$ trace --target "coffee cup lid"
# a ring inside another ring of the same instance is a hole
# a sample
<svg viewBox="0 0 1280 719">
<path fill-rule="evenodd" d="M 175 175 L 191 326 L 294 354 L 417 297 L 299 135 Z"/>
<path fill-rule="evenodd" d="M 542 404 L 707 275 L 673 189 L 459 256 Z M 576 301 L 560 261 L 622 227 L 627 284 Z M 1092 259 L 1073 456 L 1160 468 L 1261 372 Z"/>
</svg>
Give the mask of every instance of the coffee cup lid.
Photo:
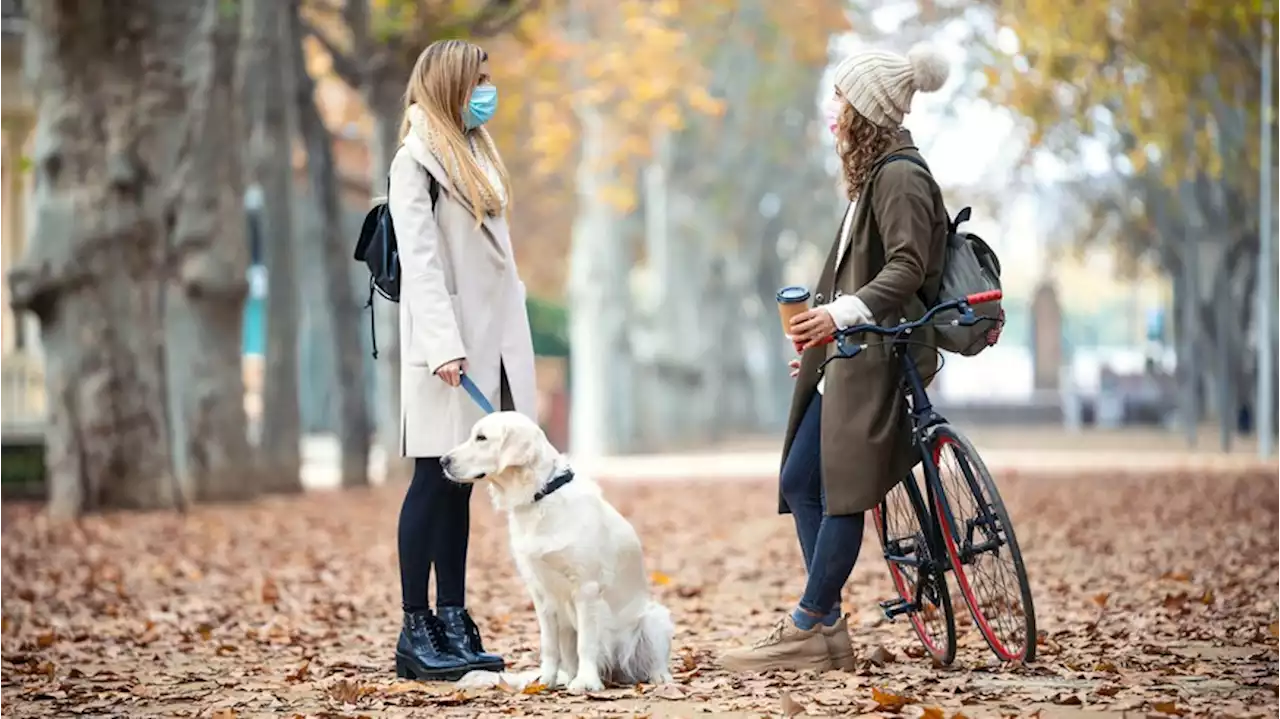
<svg viewBox="0 0 1280 719">
<path fill-rule="evenodd" d="M 776 298 L 778 303 L 788 304 L 806 301 L 810 298 L 810 293 L 805 287 L 799 286 L 791 286 L 778 290 Z"/>
</svg>

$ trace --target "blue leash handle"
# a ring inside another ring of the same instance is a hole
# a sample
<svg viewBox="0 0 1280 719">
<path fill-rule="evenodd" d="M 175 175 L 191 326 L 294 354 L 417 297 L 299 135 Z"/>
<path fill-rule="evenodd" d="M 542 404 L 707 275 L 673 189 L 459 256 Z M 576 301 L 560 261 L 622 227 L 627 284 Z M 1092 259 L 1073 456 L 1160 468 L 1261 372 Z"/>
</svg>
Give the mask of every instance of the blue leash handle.
<svg viewBox="0 0 1280 719">
<path fill-rule="evenodd" d="M 461 374 L 461 385 L 466 391 L 477 405 L 487 414 L 491 414 L 495 411 L 493 407 L 477 386 L 466 374 Z"/>
</svg>

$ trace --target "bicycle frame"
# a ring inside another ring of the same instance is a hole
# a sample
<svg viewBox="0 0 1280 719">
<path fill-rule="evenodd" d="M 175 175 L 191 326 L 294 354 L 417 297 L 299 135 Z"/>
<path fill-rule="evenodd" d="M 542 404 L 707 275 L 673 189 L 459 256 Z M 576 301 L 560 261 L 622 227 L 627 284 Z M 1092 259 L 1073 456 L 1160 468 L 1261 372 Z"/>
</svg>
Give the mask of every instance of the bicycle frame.
<svg viewBox="0 0 1280 719">
<path fill-rule="evenodd" d="M 920 610 L 926 583 L 919 580 L 921 576 L 930 576 L 937 567 L 944 572 L 953 570 L 945 545 L 938 510 L 946 512 L 946 525 L 960 534 L 941 480 L 938 464 L 927 447 L 931 428 L 947 423 L 933 406 L 916 362 L 908 350 L 910 332 L 932 321 L 934 314 L 955 307 L 962 311 L 962 322 L 971 324 L 977 321 L 971 306 L 1000 298 L 1002 294 L 997 290 L 942 303 L 927 311 L 920 320 L 894 328 L 852 327 L 838 333 L 839 353 L 829 360 L 856 356 L 866 345 L 847 350 L 841 340 L 862 330 L 891 337 L 892 350 L 899 358 L 905 386 L 903 400 L 909 407 L 913 449 L 918 453 L 924 476 L 925 491 L 922 497 L 913 468 L 903 480 L 909 500 L 917 514 L 928 518 L 925 539 L 928 556 L 923 559 L 902 554 L 901 540 L 889 542 L 887 518 L 880 524 L 881 540 L 886 561 L 918 569 L 914 600 L 905 606 L 883 608 L 888 617 Z M 980 518 L 967 523 L 963 536 L 953 536 L 963 563 L 968 556 L 991 548 L 985 543 L 979 549 L 973 546 L 973 535 L 977 523 L 995 523 L 986 505 L 980 507 Z M 983 495 L 967 463 L 963 469 L 967 485 L 975 498 Z"/>
<path fill-rule="evenodd" d="M 939 464 L 928 450 L 929 429 L 947 422 L 933 406 L 916 363 L 903 342 L 897 342 L 894 350 L 900 357 L 905 384 L 904 401 L 909 404 L 913 449 L 919 453 L 924 476 L 925 490 L 923 497 L 913 471 L 903 479 L 906 491 L 913 506 L 925 510 L 920 514 L 929 518 L 926 536 L 929 554 L 927 564 L 940 566 L 943 571 L 952 571 L 951 561 L 942 536 L 943 523 L 938 515 L 939 508 L 946 513 L 946 526 L 951 527 L 962 563 L 974 555 L 997 548 L 1003 543 L 997 538 L 975 544 L 975 530 L 981 525 L 994 526 L 995 518 L 984 502 L 979 508 L 979 516 L 969 520 L 962 529 L 956 521 L 941 480 Z M 885 559 L 901 564 L 917 567 L 927 571 L 933 567 L 911 557 L 891 555 L 886 529 L 882 528 L 882 543 L 885 547 Z M 982 497 L 977 479 L 968 463 L 961 463 L 966 484 L 974 497 Z M 922 584 L 918 581 L 912 609 L 920 608 Z"/>
<path fill-rule="evenodd" d="M 924 606 L 922 600 L 927 583 L 919 580 L 921 576 L 931 576 L 934 569 L 939 566 L 944 572 L 951 569 L 942 534 L 942 526 L 937 515 L 937 507 L 941 506 L 950 514 L 950 507 L 946 501 L 938 469 L 926 446 L 929 429 L 946 421 L 934 408 L 925 388 L 925 384 L 914 359 L 906 349 L 905 343 L 897 342 L 894 350 L 900 357 L 905 384 L 904 402 L 909 405 L 913 447 L 920 455 L 925 477 L 925 496 L 921 495 L 914 468 L 902 480 L 913 509 L 930 520 L 925 530 L 927 558 L 897 554 L 902 550 L 900 541 L 888 541 L 888 520 L 883 521 L 880 530 L 885 559 L 900 565 L 916 567 L 917 571 L 913 601 L 908 606 L 884 609 L 891 618 L 897 614 L 917 611 Z M 948 526 L 955 526 L 953 520 Z"/>
</svg>

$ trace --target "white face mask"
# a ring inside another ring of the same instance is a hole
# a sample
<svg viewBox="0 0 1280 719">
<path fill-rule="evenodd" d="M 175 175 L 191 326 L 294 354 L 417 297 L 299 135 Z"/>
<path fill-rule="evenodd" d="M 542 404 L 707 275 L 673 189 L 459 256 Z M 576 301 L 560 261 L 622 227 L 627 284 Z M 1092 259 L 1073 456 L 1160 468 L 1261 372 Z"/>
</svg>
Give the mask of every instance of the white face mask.
<svg viewBox="0 0 1280 719">
<path fill-rule="evenodd" d="M 836 133 L 837 129 L 839 115 L 843 108 L 845 101 L 837 96 L 833 95 L 823 102 L 823 115 L 829 129 L 833 135 Z"/>
</svg>

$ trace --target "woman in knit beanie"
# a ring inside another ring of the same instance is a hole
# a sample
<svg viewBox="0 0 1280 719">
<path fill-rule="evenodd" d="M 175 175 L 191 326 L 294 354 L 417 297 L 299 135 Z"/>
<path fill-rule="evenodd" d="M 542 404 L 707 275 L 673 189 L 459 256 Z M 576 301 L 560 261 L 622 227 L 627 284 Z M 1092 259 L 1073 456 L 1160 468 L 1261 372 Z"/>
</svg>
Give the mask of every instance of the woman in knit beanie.
<svg viewBox="0 0 1280 719">
<path fill-rule="evenodd" d="M 883 51 L 862 52 L 846 58 L 836 67 L 834 88 L 827 105 L 828 124 L 835 138 L 849 204 L 817 285 L 815 308 L 792 319 L 791 337 L 802 357 L 791 362 L 796 379 L 780 476 L 779 511 L 793 515 L 808 578 L 797 607 L 781 618 L 767 637 L 752 646 L 727 652 L 721 663 L 733 670 L 853 668 L 853 651 L 839 597 L 860 552 L 865 512 L 875 507 L 914 465 L 909 420 L 900 389 L 900 366 L 886 346 L 869 337 L 861 340 L 871 345 L 857 360 L 831 363 L 820 378 L 818 368 L 834 351 L 834 344 L 819 344 L 840 328 L 869 323 L 895 324 L 925 313 L 924 297 L 938 299 L 948 219 L 940 193 L 927 170 L 911 161 L 881 162 L 893 154 L 924 162 L 902 122 L 916 92 L 934 92 L 943 86 L 950 70 L 945 59 L 928 46 L 916 46 L 905 56 Z M 923 378 L 936 372 L 936 352 L 912 350 Z M 913 336 L 922 345 L 932 344 L 930 330 Z"/>
</svg>

